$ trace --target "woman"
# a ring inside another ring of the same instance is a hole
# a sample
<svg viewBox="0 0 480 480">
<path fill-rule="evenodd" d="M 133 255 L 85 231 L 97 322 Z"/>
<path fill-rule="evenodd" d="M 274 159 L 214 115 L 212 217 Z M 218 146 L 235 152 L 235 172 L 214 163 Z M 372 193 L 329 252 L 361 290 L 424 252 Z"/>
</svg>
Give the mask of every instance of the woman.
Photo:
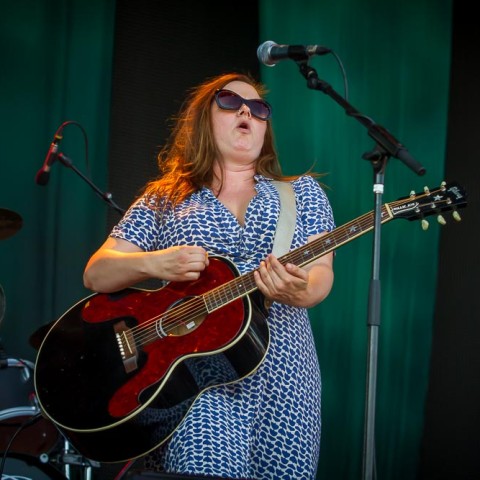
<svg viewBox="0 0 480 480">
<path fill-rule="evenodd" d="M 270 332 L 270 345 L 258 369 L 242 380 L 226 385 L 218 385 L 203 392 L 170 438 L 159 450 L 147 458 L 148 467 L 171 472 L 210 475 L 227 478 L 284 479 L 315 479 L 320 443 L 320 376 L 315 347 L 306 309 L 324 301 L 333 284 L 332 254 L 328 254 L 301 268 L 288 262 L 284 267 L 271 253 L 280 206 L 279 195 L 271 179 L 290 182 L 296 195 L 296 226 L 291 248 L 297 248 L 333 229 L 334 223 L 330 205 L 321 187 L 310 175 L 283 177 L 274 147 L 270 106 L 261 98 L 264 89 L 248 75 L 228 74 L 210 79 L 192 91 L 182 110 L 169 142 L 159 155 L 160 177 L 147 185 L 144 194 L 133 204 L 102 246 L 91 258 L 85 269 L 84 280 L 86 287 L 99 292 L 113 292 L 149 279 L 180 282 L 196 281 L 209 266 L 209 256 L 219 255 L 233 261 L 241 274 L 254 271 L 255 283 L 270 305 L 267 320 Z"/>
</svg>

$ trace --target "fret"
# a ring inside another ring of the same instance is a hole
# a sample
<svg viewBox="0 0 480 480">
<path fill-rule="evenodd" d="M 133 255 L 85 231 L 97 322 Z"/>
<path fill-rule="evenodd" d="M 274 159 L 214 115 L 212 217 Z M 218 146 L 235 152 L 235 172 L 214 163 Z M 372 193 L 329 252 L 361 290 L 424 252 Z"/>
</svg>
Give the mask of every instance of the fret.
<svg viewBox="0 0 480 480">
<path fill-rule="evenodd" d="M 205 305 L 209 313 L 231 302 L 248 294 L 257 288 L 251 271 L 249 273 L 239 277 L 203 295 Z"/>
</svg>

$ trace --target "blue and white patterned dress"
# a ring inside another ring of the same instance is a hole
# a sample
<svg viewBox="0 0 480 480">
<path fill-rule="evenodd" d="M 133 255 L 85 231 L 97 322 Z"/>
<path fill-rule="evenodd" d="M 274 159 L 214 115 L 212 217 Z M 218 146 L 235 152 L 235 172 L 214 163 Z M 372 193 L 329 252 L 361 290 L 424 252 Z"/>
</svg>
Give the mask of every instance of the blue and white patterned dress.
<svg viewBox="0 0 480 480">
<path fill-rule="evenodd" d="M 321 428 L 320 405 L 321 383 L 319 366 L 307 309 L 274 303 L 269 312 L 270 345 L 264 360 L 255 372 L 241 381 L 208 389 L 195 402 L 182 423 L 156 457 L 150 455 L 147 465 L 173 472 L 198 474 L 229 478 L 249 478 L 259 480 L 299 480 L 315 478 L 319 453 Z M 136 202 L 110 234 L 131 242 L 147 251 L 162 249 L 177 245 L 196 245 L 204 247 L 211 255 L 220 255 L 234 261 L 241 274 L 253 271 L 271 250 L 280 206 L 278 192 L 270 180 L 262 176 L 255 176 L 257 194 L 251 201 L 245 214 L 245 225 L 241 226 L 233 214 L 206 187 L 193 194 L 169 213 L 159 222 L 153 209 L 142 199 Z M 334 228 L 334 220 L 328 199 L 316 180 L 308 176 L 303 176 L 292 182 L 296 198 L 297 219 L 292 249 L 305 245 L 308 237 Z"/>
</svg>

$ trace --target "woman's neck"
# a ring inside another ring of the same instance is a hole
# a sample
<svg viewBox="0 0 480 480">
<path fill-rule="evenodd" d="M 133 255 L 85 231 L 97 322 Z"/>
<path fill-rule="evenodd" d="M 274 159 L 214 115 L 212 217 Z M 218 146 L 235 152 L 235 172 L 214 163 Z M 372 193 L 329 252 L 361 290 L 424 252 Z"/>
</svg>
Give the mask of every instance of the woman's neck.
<svg viewBox="0 0 480 480">
<path fill-rule="evenodd" d="M 228 191 L 230 192 L 250 190 L 253 188 L 255 181 L 254 182 L 255 168 L 254 163 L 240 165 L 236 164 L 229 164 L 225 165 L 221 168 L 217 165 L 214 169 L 215 174 L 212 189 L 217 195 L 221 189 L 221 191 Z"/>
<path fill-rule="evenodd" d="M 235 216 L 240 225 L 245 226 L 245 215 L 249 204 L 252 198 L 256 195 L 254 177 L 255 173 L 254 164 L 228 167 L 216 173 L 214 184 L 212 186 L 212 192 L 216 195 L 218 200 L 223 203 L 228 210 Z"/>
</svg>

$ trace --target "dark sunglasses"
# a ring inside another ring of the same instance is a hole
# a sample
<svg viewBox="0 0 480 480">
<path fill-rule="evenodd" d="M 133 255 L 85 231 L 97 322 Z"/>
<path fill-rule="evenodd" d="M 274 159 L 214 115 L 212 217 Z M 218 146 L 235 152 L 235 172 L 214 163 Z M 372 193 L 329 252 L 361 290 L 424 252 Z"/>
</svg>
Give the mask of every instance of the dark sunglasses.
<svg viewBox="0 0 480 480">
<path fill-rule="evenodd" d="M 215 100 L 219 108 L 226 110 L 234 110 L 238 111 L 244 103 L 249 108 L 252 115 L 258 119 L 266 121 L 271 117 L 272 110 L 270 105 L 265 101 L 261 99 L 245 99 L 239 95 L 232 91 L 224 89 L 218 89 L 215 94 Z"/>
</svg>

